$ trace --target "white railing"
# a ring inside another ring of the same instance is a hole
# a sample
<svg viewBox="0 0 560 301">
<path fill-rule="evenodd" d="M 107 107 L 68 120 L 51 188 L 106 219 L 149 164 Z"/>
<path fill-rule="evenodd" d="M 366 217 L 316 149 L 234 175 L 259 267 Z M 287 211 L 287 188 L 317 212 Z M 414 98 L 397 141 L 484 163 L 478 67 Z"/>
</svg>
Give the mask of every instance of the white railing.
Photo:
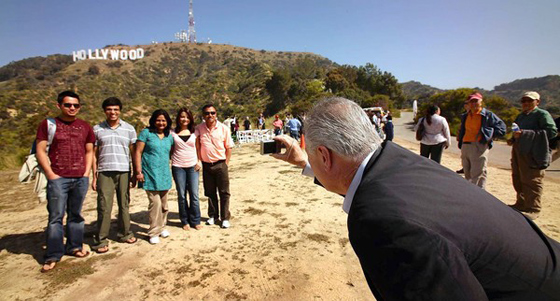
<svg viewBox="0 0 560 301">
<path fill-rule="evenodd" d="M 259 143 L 262 141 L 272 140 L 273 136 L 274 138 L 274 133 L 272 129 L 267 129 L 263 130 L 253 130 L 241 131 L 237 131 L 237 141 L 239 144 L 252 143 Z"/>
</svg>

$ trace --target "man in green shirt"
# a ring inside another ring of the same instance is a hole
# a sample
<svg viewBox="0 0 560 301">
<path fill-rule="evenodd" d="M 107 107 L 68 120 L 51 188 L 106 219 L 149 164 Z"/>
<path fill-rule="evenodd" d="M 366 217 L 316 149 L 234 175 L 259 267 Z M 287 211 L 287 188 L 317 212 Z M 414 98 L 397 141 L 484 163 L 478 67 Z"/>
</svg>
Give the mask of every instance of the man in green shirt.
<svg viewBox="0 0 560 301">
<path fill-rule="evenodd" d="M 542 109 L 538 108 L 540 101 L 540 95 L 536 92 L 525 92 L 521 98 L 522 108 L 522 113 L 517 116 L 515 122 L 519 127 L 518 131 L 514 129 L 512 140 L 508 141 L 508 144 L 513 145 L 512 152 L 512 174 L 513 184 L 517 194 L 516 202 L 512 207 L 521 211 L 530 219 L 534 219 L 538 218 L 541 208 L 541 197 L 543 190 L 544 169 L 550 164 L 550 152 L 547 141 L 557 136 L 557 129 L 550 113 Z"/>
</svg>

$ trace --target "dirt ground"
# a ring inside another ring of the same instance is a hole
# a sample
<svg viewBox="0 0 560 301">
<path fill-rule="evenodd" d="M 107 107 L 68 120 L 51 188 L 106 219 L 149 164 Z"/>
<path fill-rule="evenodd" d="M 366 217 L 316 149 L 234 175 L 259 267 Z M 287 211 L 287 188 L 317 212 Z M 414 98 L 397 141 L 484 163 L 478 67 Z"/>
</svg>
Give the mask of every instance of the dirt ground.
<svg viewBox="0 0 560 301">
<path fill-rule="evenodd" d="M 32 191 L 32 184 L 23 185 L 17 182 L 17 171 L 0 172 L 0 269 L 0 300 L 52 299 L 59 300 L 73 300 L 87 298 L 93 300 L 152 300 L 156 299 L 209 300 L 238 299 L 261 300 L 373 300 L 355 255 L 347 239 L 346 214 L 341 210 L 342 198 L 314 185 L 311 179 L 301 176 L 301 170 L 267 156 L 260 156 L 257 145 L 246 145 L 234 149 L 230 167 L 232 228 L 223 230 L 216 226 L 206 226 L 201 230 L 182 231 L 178 217 L 176 190 L 170 190 L 170 210 L 168 226 L 171 236 L 157 245 L 150 245 L 147 240 L 148 218 L 148 201 L 144 191 L 137 189 L 131 191 L 131 209 L 132 228 L 139 240 L 135 245 L 116 242 L 116 219 L 113 219 L 110 250 L 107 254 L 94 254 L 86 259 L 76 259 L 65 256 L 54 271 L 43 275 L 39 271 L 43 253 L 44 231 L 47 221 L 46 204 L 39 204 Z M 550 237 L 560 240 L 560 182 L 545 178 L 544 211 L 536 222 Z M 511 182 L 510 171 L 490 167 L 487 190 L 506 203 L 513 203 L 515 194 Z M 86 221 L 86 244 L 91 244 L 96 220 L 96 193 L 90 190 L 84 203 L 83 214 Z M 460 169 L 460 159 L 455 155 L 444 153 L 442 164 L 453 170 Z M 207 218 L 207 203 L 200 186 L 202 220 Z M 417 153 L 419 145 L 397 140 L 396 142 Z M 113 213 L 117 212 L 115 203 Z"/>
</svg>

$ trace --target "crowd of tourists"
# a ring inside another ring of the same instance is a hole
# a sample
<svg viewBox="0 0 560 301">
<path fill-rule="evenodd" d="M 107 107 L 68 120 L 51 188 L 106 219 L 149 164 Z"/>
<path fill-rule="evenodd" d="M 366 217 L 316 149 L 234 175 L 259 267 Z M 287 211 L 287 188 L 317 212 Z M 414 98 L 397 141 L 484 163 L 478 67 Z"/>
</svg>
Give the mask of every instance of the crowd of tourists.
<svg viewBox="0 0 560 301">
<path fill-rule="evenodd" d="M 118 240 L 130 244 L 138 242 L 130 228 L 129 204 L 130 200 L 129 188 L 137 186 L 145 190 L 148 198 L 149 225 L 148 234 L 150 244 L 157 244 L 171 234 L 166 228 L 168 211 L 168 195 L 174 181 L 177 189 L 180 221 L 184 230 L 202 229 L 199 199 L 199 172 L 202 171 L 204 193 L 208 200 L 208 214 L 207 225 L 218 225 L 226 229 L 231 227 L 229 205 L 230 194 L 228 167 L 233 145 L 232 132 L 239 130 L 236 116 L 219 123 L 217 109 L 211 104 L 204 105 L 201 111 L 204 123 L 196 125 L 192 111 L 187 108 L 179 108 L 174 123 L 167 111 L 159 109 L 152 113 L 148 126 L 137 134 L 133 126 L 121 119 L 122 102 L 116 96 L 105 99 L 101 105 L 107 119 L 93 127 L 77 117 L 81 107 L 80 96 L 70 90 L 58 94 L 57 105 L 60 111 L 58 117 L 46 119 L 39 125 L 36 138 L 36 158 L 48 181 L 47 188 L 48 212 L 47 245 L 42 272 L 53 270 L 64 254 L 81 258 L 89 256 L 89 252 L 83 249 L 84 220 L 81 214 L 82 206 L 89 186 L 97 193 L 97 225 L 92 250 L 101 254 L 109 251 L 109 234 L 114 193 L 118 204 Z M 516 203 L 511 206 L 532 219 L 536 218 L 541 209 L 540 201 L 544 171 L 550 162 L 549 139 L 557 136 L 557 129 L 549 113 L 539 108 L 540 96 L 535 92 L 526 92 L 521 99 L 522 109 L 513 126 L 513 137 L 507 142 L 513 146 L 512 155 L 513 182 L 517 195 Z M 458 139 L 464 175 L 467 180 L 484 189 L 487 176 L 487 158 L 493 139 L 504 135 L 507 127 L 500 118 L 483 107 L 483 96 L 475 92 L 465 100 L 466 111 L 462 116 Z M 449 126 L 438 106 L 429 106 L 425 116 L 419 120 L 417 127 L 421 129 L 421 155 L 439 163 L 444 149 L 451 144 Z M 284 122 L 276 115 L 272 124 L 275 135 L 289 134 L 294 141 L 300 140 L 305 119 L 287 116 Z M 378 137 L 383 132 L 386 141 L 391 141 L 394 135 L 391 113 L 368 112 L 368 118 Z M 261 113 L 256 123 L 259 129 L 265 129 L 265 117 Z M 67 212 L 66 231 L 63 227 L 63 219 Z M 93 179 L 89 184 L 89 175 L 93 170 Z"/>
<path fill-rule="evenodd" d="M 534 219 L 538 218 L 541 208 L 541 197 L 543 193 L 543 181 L 545 170 L 550 164 L 552 160 L 552 153 L 556 156 L 557 127 L 550 113 L 538 107 L 540 100 L 540 95 L 536 92 L 532 91 L 524 93 L 520 100 L 522 111 L 516 118 L 511 128 L 512 136 L 507 142 L 512 148 L 511 162 L 513 186 L 516 192 L 516 203 L 512 207 L 524 213 L 527 217 Z M 493 140 L 506 134 L 506 124 L 495 114 L 484 107 L 483 96 L 477 92 L 468 96 L 464 103 L 465 112 L 461 116 L 461 122 L 457 139 L 461 154 L 462 169 L 457 173 L 464 173 L 465 179 L 485 190 L 487 178 L 487 168 L 489 152 L 493 145 Z M 420 118 L 415 128 L 420 145 L 420 155 L 440 163 L 443 150 L 449 147 L 451 143 L 449 126 L 445 118 L 440 115 L 441 111 L 439 107 L 432 105 L 427 108 L 425 117 Z"/>
</svg>

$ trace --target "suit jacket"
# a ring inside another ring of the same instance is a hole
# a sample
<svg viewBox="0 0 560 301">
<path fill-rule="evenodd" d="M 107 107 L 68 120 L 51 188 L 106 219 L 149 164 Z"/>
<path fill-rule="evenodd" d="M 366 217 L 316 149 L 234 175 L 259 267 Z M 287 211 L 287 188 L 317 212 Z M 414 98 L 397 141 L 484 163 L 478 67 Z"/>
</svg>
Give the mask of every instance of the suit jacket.
<svg viewBox="0 0 560 301">
<path fill-rule="evenodd" d="M 493 299 L 516 300 L 558 300 L 560 296 L 560 244 L 549 238 L 532 222 L 524 217 L 520 212 L 508 207 L 490 194 L 433 161 L 417 155 L 391 142 L 387 142 L 370 159 L 355 195 L 348 216 L 349 239 L 359 259 L 370 289 L 378 300 L 480 300 Z"/>
</svg>

